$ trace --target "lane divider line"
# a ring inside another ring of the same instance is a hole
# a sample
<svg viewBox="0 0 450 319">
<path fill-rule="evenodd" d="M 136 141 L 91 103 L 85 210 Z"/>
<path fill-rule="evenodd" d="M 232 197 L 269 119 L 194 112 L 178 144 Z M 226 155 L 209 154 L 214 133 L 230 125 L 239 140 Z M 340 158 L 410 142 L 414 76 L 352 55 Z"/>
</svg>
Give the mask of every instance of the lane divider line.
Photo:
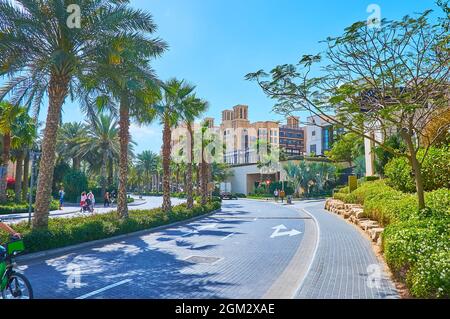
<svg viewBox="0 0 450 319">
<path fill-rule="evenodd" d="M 127 279 L 116 283 L 94 291 L 76 298 L 74 299 L 86 299 L 93 296 L 105 291 L 109 290 L 116 287 L 127 283 L 132 281 L 131 279 Z"/>
</svg>

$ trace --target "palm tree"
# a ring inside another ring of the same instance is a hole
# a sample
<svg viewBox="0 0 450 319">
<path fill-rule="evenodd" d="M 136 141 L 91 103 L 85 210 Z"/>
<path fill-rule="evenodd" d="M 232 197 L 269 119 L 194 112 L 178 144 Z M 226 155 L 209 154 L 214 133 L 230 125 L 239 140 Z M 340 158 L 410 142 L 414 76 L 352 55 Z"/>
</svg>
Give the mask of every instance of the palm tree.
<svg viewBox="0 0 450 319">
<path fill-rule="evenodd" d="M 80 145 L 80 150 L 79 154 L 86 158 L 91 165 L 91 167 L 96 167 L 99 163 L 99 159 L 101 159 L 100 165 L 100 171 L 102 192 L 100 196 L 104 196 L 107 186 L 107 165 L 110 159 L 115 160 L 119 158 L 119 154 L 120 144 L 118 134 L 118 125 L 116 117 L 110 114 L 101 114 L 96 117 L 91 118 L 90 122 L 86 123 L 87 131 L 87 137 L 84 142 Z"/>
<path fill-rule="evenodd" d="M 48 224 L 48 216 L 55 158 L 55 147 L 62 106 L 69 93 L 76 93 L 81 78 L 95 67 L 95 63 L 103 50 L 110 48 L 116 37 L 129 38 L 140 32 L 155 32 L 155 27 L 150 14 L 130 8 L 127 1 L 111 1 L 107 0 L 87 1 L 77 1 L 81 14 L 81 28 L 71 28 L 67 22 L 66 0 L 41 1 L 18 0 L 13 2 L 6 0 L 0 0 L 0 33 L 2 37 L 0 44 L 0 58 L 3 63 L 0 76 L 8 74 L 11 78 L 0 92 L 0 101 L 10 92 L 13 97 L 13 105 L 25 100 L 25 106 L 34 105 L 37 111 L 46 94 L 48 95 L 48 108 L 43 140 L 38 182 L 36 204 L 33 226 L 37 228 L 45 228 Z M 121 112 L 127 118 L 127 108 L 123 107 Z M 127 134 L 124 129 L 123 135 Z"/>
<path fill-rule="evenodd" d="M 171 142 L 172 130 L 179 122 L 182 118 L 180 115 L 187 100 L 195 88 L 196 87 L 186 83 L 183 80 L 171 79 L 161 85 L 162 90 L 159 100 L 153 105 L 153 109 L 150 110 L 147 120 L 150 122 L 157 118 L 158 118 L 163 126 L 162 164 L 163 172 L 163 203 L 162 208 L 164 212 L 169 212 L 171 209 L 170 190 L 170 181 L 171 175 L 170 170 L 171 148 Z"/>
<path fill-rule="evenodd" d="M 188 150 L 188 159 L 186 165 L 186 185 L 185 189 L 187 200 L 187 208 L 190 209 L 193 207 L 193 171 L 194 149 L 194 133 L 193 124 L 196 118 L 206 111 L 208 107 L 208 102 L 202 100 L 198 98 L 194 95 L 192 95 L 185 99 L 184 107 L 182 111 L 181 115 L 186 124 L 186 126 L 188 133 L 188 143 L 189 141 Z"/>
<path fill-rule="evenodd" d="M 153 173 L 157 170 L 158 160 L 159 162 L 159 156 L 155 153 L 151 151 L 143 151 L 142 153 L 137 155 L 137 158 L 136 167 L 139 167 L 143 174 L 144 178 L 144 182 L 147 186 L 147 190 L 150 191 L 151 189 L 151 177 Z"/>
<path fill-rule="evenodd" d="M 158 39 L 152 40 L 138 33 L 134 33 L 130 35 L 125 34 L 115 38 L 112 42 L 112 46 L 104 48 L 99 54 L 99 58 L 96 62 L 96 68 L 83 79 L 82 94 L 87 101 L 86 105 L 88 108 L 95 104 L 101 111 L 106 107 L 113 111 L 118 111 L 119 117 L 119 137 L 120 145 L 118 201 L 117 210 L 120 218 L 128 218 L 127 195 L 127 179 L 129 164 L 129 154 L 130 135 L 129 131 L 131 118 L 135 119 L 139 122 L 148 115 L 149 109 L 159 95 L 158 81 L 149 66 L 149 60 L 160 55 L 166 49 L 166 44 Z M 157 27 L 153 26 L 148 32 L 153 32 Z M 92 109 L 88 113 L 96 113 Z"/>
<path fill-rule="evenodd" d="M 6 192 L 7 184 L 7 170 L 10 159 L 11 147 L 17 147 L 19 143 L 19 138 L 14 134 L 21 128 L 18 127 L 28 114 L 26 108 L 19 107 L 5 101 L 6 102 L 0 102 L 0 133 L 3 137 L 2 160 L 2 167 L 0 179 L 0 203 L 3 203 L 7 201 L 7 196 Z"/>
<path fill-rule="evenodd" d="M 37 133 L 36 129 L 35 120 L 30 117 L 27 112 L 22 113 L 16 117 L 15 124 L 13 127 L 13 152 L 15 156 L 16 162 L 15 185 L 15 201 L 20 202 L 23 196 L 21 196 L 22 190 L 22 184 L 24 161 L 27 150 L 32 145 L 36 138 Z"/>
<path fill-rule="evenodd" d="M 83 158 L 82 153 L 80 149 L 82 145 L 86 142 L 88 132 L 87 127 L 83 123 L 77 122 L 69 122 L 63 124 L 58 131 L 57 142 L 56 150 L 59 157 L 63 159 L 72 159 L 72 168 L 79 171 L 81 168 L 81 162 Z"/>
</svg>

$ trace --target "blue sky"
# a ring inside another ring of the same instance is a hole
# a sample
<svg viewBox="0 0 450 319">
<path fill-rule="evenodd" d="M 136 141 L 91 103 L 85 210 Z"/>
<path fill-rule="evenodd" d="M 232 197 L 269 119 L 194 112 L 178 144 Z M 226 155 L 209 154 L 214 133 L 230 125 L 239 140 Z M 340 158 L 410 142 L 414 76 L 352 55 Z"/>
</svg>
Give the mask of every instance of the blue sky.
<svg viewBox="0 0 450 319">
<path fill-rule="evenodd" d="M 198 95 L 210 102 L 210 108 L 206 115 L 216 117 L 216 123 L 220 122 L 221 111 L 237 104 L 248 104 L 250 121 L 265 120 L 281 120 L 281 116 L 271 113 L 273 102 L 266 98 L 256 84 L 244 80 L 245 74 L 262 68 L 269 69 L 278 64 L 296 63 L 303 54 L 316 53 L 322 49 L 318 42 L 328 37 L 341 34 L 344 28 L 356 21 L 366 20 L 369 15 L 366 10 L 370 4 L 380 5 L 382 18 L 394 19 L 430 8 L 435 8 L 434 0 L 242 0 L 132 0 L 132 5 L 150 11 L 153 15 L 158 27 L 157 35 L 170 44 L 170 50 L 161 58 L 153 63 L 159 77 L 164 80 L 173 77 L 187 80 L 196 85 Z M 132 126 L 132 136 L 138 144 L 137 152 L 148 149 L 159 153 L 161 142 L 161 128 L 156 124 L 144 127 Z M 82 116 L 77 106 L 67 101 L 64 107 L 63 121 L 82 120 Z M 41 120 L 45 119 L 44 111 Z"/>
</svg>

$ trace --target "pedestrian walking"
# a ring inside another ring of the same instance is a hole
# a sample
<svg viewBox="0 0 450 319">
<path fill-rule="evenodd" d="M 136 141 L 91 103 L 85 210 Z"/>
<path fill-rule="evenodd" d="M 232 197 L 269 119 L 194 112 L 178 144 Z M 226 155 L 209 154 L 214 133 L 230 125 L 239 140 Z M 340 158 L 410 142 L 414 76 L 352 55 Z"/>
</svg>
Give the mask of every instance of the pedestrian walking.
<svg viewBox="0 0 450 319">
<path fill-rule="evenodd" d="M 89 191 L 88 195 L 87 196 L 90 202 L 90 212 L 92 213 L 94 212 L 95 202 L 95 197 L 93 193 L 91 192 L 93 191 Z"/>
<path fill-rule="evenodd" d="M 110 194 L 109 192 L 105 192 L 104 197 L 104 207 L 110 207 Z"/>
<path fill-rule="evenodd" d="M 283 204 L 285 196 L 285 191 L 283 190 L 280 191 L 280 197 Z"/>
<path fill-rule="evenodd" d="M 63 209 L 64 199 L 65 191 L 64 193 L 64 189 L 62 186 L 61 189 L 59 191 L 59 210 L 62 210 Z"/>
</svg>

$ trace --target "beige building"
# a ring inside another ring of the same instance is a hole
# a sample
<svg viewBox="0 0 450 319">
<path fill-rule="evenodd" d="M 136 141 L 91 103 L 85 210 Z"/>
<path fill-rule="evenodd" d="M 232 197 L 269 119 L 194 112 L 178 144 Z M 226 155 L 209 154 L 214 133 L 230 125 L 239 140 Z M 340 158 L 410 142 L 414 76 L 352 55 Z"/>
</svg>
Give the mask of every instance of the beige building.
<svg viewBox="0 0 450 319">
<path fill-rule="evenodd" d="M 222 122 L 220 126 L 220 130 L 223 136 L 224 144 L 226 145 L 224 158 L 225 162 L 232 165 L 236 165 L 253 163 L 257 163 L 259 159 L 256 150 L 256 145 L 258 140 L 266 142 L 273 146 L 278 147 L 279 143 L 279 126 L 278 122 L 272 121 L 263 121 L 251 123 L 248 118 L 248 105 L 236 105 L 230 110 L 224 110 L 222 113 Z"/>
</svg>

